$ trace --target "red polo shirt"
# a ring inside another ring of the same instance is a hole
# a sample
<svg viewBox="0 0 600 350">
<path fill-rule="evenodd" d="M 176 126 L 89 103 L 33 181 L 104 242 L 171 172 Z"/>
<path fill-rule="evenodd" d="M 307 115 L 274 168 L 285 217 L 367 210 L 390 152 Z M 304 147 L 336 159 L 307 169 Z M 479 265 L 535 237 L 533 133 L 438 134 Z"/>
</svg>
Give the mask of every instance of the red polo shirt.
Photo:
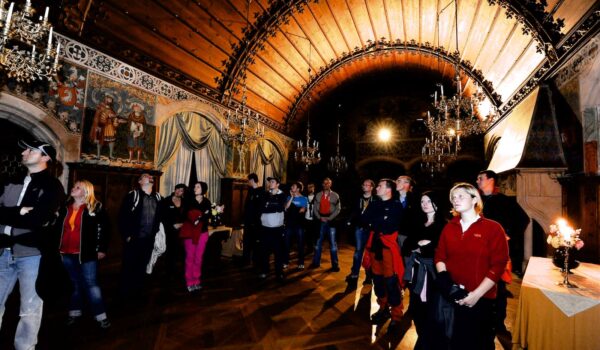
<svg viewBox="0 0 600 350">
<path fill-rule="evenodd" d="M 508 247 L 504 230 L 497 222 L 481 217 L 476 221 L 463 233 L 459 217 L 454 217 L 445 227 L 441 234 L 434 261 L 445 263 L 447 270 L 455 283 L 464 285 L 468 291 L 474 291 L 486 276 L 494 282 L 498 282 L 505 268 L 509 258 Z M 485 298 L 493 299 L 497 296 L 495 286 L 484 295 Z"/>
</svg>

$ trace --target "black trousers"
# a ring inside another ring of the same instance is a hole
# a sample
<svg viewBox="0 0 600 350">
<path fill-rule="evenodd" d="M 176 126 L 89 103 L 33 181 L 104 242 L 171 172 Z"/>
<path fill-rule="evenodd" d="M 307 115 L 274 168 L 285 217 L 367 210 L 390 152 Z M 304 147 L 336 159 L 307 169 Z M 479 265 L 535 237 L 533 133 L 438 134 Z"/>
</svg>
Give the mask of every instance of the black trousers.
<svg viewBox="0 0 600 350">
<path fill-rule="evenodd" d="M 142 296 L 144 287 L 144 283 L 146 276 L 146 268 L 151 256 L 154 244 L 154 237 L 146 237 L 144 238 L 132 238 L 129 242 L 125 242 L 122 258 L 122 265 L 121 278 L 119 292 L 119 296 L 124 299 L 135 298 Z"/>
<path fill-rule="evenodd" d="M 283 261 L 284 239 L 285 229 L 284 231 L 284 226 L 274 228 L 264 227 L 263 225 L 260 236 L 260 269 L 261 273 L 269 274 L 269 260 L 272 253 L 275 257 L 275 272 L 278 276 L 283 274 Z"/>
<path fill-rule="evenodd" d="M 255 268 L 259 266 L 259 255 L 258 249 L 259 237 L 261 226 L 256 224 L 248 224 L 244 226 L 243 243 L 243 260 L 246 264 L 251 262 Z"/>
<path fill-rule="evenodd" d="M 452 337 L 450 342 L 452 350 L 495 350 L 494 340 L 495 336 L 494 324 L 495 320 L 494 313 L 494 300 L 485 298 L 481 298 L 474 306 L 470 308 L 465 306 L 456 305 L 454 310 L 454 327 Z"/>
</svg>

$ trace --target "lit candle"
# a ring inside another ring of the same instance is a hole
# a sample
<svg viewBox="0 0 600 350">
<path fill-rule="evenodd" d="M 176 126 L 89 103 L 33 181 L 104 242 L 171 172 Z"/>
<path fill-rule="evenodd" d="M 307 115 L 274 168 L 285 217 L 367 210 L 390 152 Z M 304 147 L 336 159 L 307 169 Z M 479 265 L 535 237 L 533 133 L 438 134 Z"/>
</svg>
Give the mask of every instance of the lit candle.
<svg viewBox="0 0 600 350">
<path fill-rule="evenodd" d="M 14 4 L 14 2 L 11 2 L 7 15 L 5 22 L 5 26 L 3 32 L 3 36 L 7 36 L 9 31 L 10 25 Z"/>
</svg>

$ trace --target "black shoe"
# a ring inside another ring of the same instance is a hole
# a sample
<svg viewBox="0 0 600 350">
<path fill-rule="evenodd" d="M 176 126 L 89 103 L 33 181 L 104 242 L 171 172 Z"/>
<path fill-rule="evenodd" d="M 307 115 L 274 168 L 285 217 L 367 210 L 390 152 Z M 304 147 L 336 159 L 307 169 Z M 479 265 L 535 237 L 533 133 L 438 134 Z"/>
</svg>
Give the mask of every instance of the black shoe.
<svg viewBox="0 0 600 350">
<path fill-rule="evenodd" d="M 387 330 L 387 334 L 389 335 L 393 334 L 398 333 L 398 332 L 400 328 L 400 322 L 395 320 L 392 320 L 388 326 Z"/>
<path fill-rule="evenodd" d="M 97 321 L 98 326 L 102 329 L 107 329 L 111 327 L 111 324 L 109 320 L 108 319 L 104 319 L 100 321 Z"/>
<path fill-rule="evenodd" d="M 339 266 L 335 265 L 333 267 L 332 265 L 331 272 L 339 272 L 340 270 Z"/>
<path fill-rule="evenodd" d="M 68 316 L 67 320 L 66 321 L 66 326 L 70 327 L 74 325 L 79 322 L 80 318 L 80 316 Z"/>
<path fill-rule="evenodd" d="M 321 266 L 313 263 L 309 266 L 309 269 L 316 269 L 320 267 Z"/>
<path fill-rule="evenodd" d="M 371 316 L 371 322 L 374 324 L 383 324 L 387 319 L 391 318 L 391 314 L 388 308 L 387 307 L 381 308 L 380 306 L 380 309 L 375 313 Z"/>
<path fill-rule="evenodd" d="M 363 282 L 363 286 L 370 285 L 374 284 L 373 283 L 371 278 L 366 278 Z"/>
<path fill-rule="evenodd" d="M 350 274 L 346 276 L 345 281 L 351 283 L 351 282 L 353 283 L 357 282 L 359 276 L 358 275 L 354 275 Z"/>
</svg>

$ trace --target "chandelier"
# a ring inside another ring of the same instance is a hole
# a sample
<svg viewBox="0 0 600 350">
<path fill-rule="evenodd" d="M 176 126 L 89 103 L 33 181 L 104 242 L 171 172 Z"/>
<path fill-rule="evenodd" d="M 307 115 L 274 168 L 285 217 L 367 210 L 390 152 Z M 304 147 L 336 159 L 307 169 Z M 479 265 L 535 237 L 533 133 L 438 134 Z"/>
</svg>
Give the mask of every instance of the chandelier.
<svg viewBox="0 0 600 350">
<path fill-rule="evenodd" d="M 328 164 L 328 168 L 330 172 L 335 172 L 336 176 L 340 173 L 347 171 L 348 165 L 345 157 L 340 154 L 340 128 L 341 126 L 338 122 L 337 138 L 336 155 L 331 157 Z"/>
<path fill-rule="evenodd" d="M 0 45 L 0 65 L 9 78 L 14 78 L 19 82 L 30 82 L 37 79 L 45 78 L 49 79 L 57 73 L 60 48 L 60 42 L 54 49 L 53 45 L 53 29 L 48 20 L 49 7 L 46 7 L 44 16 L 39 16 L 39 22 L 33 22 L 34 10 L 31 5 L 31 1 L 27 0 L 25 4 L 20 11 L 14 11 L 14 2 L 10 3 L 8 11 L 5 7 L 8 1 L 0 0 L 0 26 L 1 30 Z"/>
<path fill-rule="evenodd" d="M 224 127 L 221 123 L 220 130 L 221 136 L 225 142 L 233 146 L 242 147 L 246 147 L 264 137 L 264 127 L 260 123 L 258 113 L 255 113 L 254 117 L 252 117 L 252 111 L 247 107 L 246 86 L 244 81 L 242 91 L 242 102 L 233 110 L 235 111 L 228 110 L 226 116 L 226 123 Z"/>
<path fill-rule="evenodd" d="M 308 121 L 307 125 L 306 138 L 305 142 L 302 140 L 297 141 L 296 148 L 294 155 L 295 160 L 304 164 L 307 171 L 310 165 L 319 163 L 321 159 L 319 149 L 319 142 L 315 140 L 311 140 L 310 133 L 310 116 L 308 116 Z"/>
<path fill-rule="evenodd" d="M 457 4 L 455 0 L 455 35 L 457 52 L 453 55 L 456 60 L 454 64 L 455 68 L 454 84 L 457 93 L 450 97 L 445 95 L 443 84 L 439 83 L 437 85 L 440 89 L 439 100 L 437 88 L 433 95 L 433 116 L 428 110 L 426 125 L 431 134 L 431 138 L 426 138 L 426 142 L 422 149 L 422 168 L 432 173 L 441 171 L 445 168 L 446 164 L 454 160 L 461 148 L 461 138 L 485 132 L 494 120 L 491 116 L 483 117 L 479 115 L 478 107 L 485 99 L 485 94 L 478 89 L 470 96 L 466 96 L 462 86 L 460 71 L 460 56 L 458 40 L 458 15 Z"/>
</svg>

